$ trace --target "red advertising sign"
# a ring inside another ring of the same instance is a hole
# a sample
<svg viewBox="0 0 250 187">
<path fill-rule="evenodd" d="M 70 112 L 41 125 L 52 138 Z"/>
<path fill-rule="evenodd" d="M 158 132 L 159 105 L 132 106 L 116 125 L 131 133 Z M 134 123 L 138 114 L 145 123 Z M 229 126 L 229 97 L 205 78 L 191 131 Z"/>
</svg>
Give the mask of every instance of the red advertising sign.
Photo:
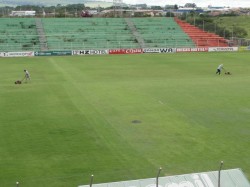
<svg viewBox="0 0 250 187">
<path fill-rule="evenodd" d="M 177 47 L 176 52 L 208 52 L 208 47 L 202 47 L 204 48 L 199 47 L 201 48 L 178 48 Z"/>
<path fill-rule="evenodd" d="M 138 54 L 143 53 L 143 50 L 141 49 L 110 49 L 109 52 L 109 54 Z"/>
</svg>

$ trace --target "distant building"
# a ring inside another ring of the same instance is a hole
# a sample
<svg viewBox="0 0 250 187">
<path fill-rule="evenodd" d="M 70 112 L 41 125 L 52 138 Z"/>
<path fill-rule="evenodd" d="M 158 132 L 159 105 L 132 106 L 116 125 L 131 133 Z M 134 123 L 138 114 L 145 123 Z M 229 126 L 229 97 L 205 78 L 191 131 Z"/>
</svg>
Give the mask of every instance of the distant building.
<svg viewBox="0 0 250 187">
<path fill-rule="evenodd" d="M 204 8 L 204 11 L 208 12 L 215 11 L 224 11 L 222 12 L 230 11 L 230 7 L 227 7 L 223 6 L 225 7 L 217 6 L 213 6 L 209 5 L 208 7 Z"/>
<path fill-rule="evenodd" d="M 15 17 L 16 16 L 20 17 L 27 16 L 35 16 L 36 15 L 36 11 L 12 11 L 10 15 L 11 16 Z"/>
<path fill-rule="evenodd" d="M 113 2 L 101 1 L 84 1 L 85 8 L 86 7 L 95 8 L 100 7 L 104 8 L 111 7 L 113 6 Z"/>
<path fill-rule="evenodd" d="M 205 11 L 203 9 L 199 8 L 185 7 L 180 7 L 176 10 L 172 11 L 173 12 L 176 14 L 190 13 L 191 12 L 202 13 Z"/>
<path fill-rule="evenodd" d="M 130 5 L 131 8 L 140 9 L 147 9 L 147 4 L 138 4 L 134 5 Z"/>
</svg>

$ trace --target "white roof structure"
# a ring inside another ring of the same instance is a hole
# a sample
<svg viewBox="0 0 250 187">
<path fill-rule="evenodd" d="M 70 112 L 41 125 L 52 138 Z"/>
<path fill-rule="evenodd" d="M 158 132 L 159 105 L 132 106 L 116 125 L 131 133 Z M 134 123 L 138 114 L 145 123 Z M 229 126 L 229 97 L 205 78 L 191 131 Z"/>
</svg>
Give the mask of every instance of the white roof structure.
<svg viewBox="0 0 250 187">
<path fill-rule="evenodd" d="M 219 172 L 217 171 L 209 171 L 211 172 L 196 173 L 180 175 L 173 176 L 159 177 L 158 180 L 158 187 L 218 187 L 219 176 Z M 249 182 L 244 174 L 241 169 L 231 169 L 229 170 L 221 170 L 220 175 L 220 187 L 250 187 L 250 183 Z M 156 178 L 150 178 L 146 179 L 141 179 L 128 181 L 124 181 L 107 183 L 96 184 L 92 184 L 92 187 L 156 187 Z M 90 187 L 90 185 L 80 185 L 82 186 L 77 186 L 80 187 Z"/>
</svg>

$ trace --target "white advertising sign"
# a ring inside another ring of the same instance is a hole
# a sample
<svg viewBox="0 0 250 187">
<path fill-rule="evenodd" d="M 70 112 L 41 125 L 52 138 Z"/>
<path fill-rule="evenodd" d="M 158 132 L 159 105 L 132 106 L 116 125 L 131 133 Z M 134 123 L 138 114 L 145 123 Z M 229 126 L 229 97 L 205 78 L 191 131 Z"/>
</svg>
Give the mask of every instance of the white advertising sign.
<svg viewBox="0 0 250 187">
<path fill-rule="evenodd" d="M 4 52 L 0 53 L 0 56 L 3 57 L 29 57 L 34 56 L 34 51 L 27 51 L 23 52 Z"/>
<path fill-rule="evenodd" d="M 209 47 L 209 52 L 233 52 L 238 51 L 238 47 Z"/>
<path fill-rule="evenodd" d="M 73 55 L 103 55 L 108 54 L 108 50 L 75 50 L 74 52 L 73 50 Z"/>
</svg>

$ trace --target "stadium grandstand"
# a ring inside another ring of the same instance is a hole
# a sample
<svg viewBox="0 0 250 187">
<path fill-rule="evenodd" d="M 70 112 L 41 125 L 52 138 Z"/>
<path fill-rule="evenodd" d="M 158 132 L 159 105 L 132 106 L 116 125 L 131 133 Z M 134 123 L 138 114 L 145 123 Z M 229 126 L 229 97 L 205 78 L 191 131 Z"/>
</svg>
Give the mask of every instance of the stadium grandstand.
<svg viewBox="0 0 250 187">
<path fill-rule="evenodd" d="M 1 18 L 0 21 L 1 25 L 0 32 L 1 33 L 0 40 L 0 50 L 3 51 L 7 51 L 5 50 L 12 51 L 19 51 L 36 50 L 40 50 L 39 42 L 39 38 L 37 33 L 35 19 L 31 18 Z"/>
<path fill-rule="evenodd" d="M 62 50 L 95 49 L 117 49 L 132 48 L 147 48 L 151 47 L 162 48 L 170 48 L 201 47 L 223 47 L 228 46 L 227 41 L 223 38 L 215 34 L 205 32 L 198 28 L 175 18 L 157 17 L 159 18 L 91 18 L 87 19 L 71 18 L 58 19 L 54 18 L 1 18 L 0 21 L 1 26 L 0 31 L 0 51 L 26 51 L 31 50 L 35 51 L 39 50 L 43 51 L 48 50 Z"/>
<path fill-rule="evenodd" d="M 207 47 L 212 47 L 216 46 L 221 47 L 228 47 L 228 43 L 226 39 L 217 35 L 213 33 L 206 32 L 192 25 L 181 20 L 176 18 L 175 20 L 179 25 L 185 33 L 187 33 L 190 38 L 192 38 L 193 42 L 197 45 L 196 46 L 202 47 L 203 46 Z"/>
</svg>

